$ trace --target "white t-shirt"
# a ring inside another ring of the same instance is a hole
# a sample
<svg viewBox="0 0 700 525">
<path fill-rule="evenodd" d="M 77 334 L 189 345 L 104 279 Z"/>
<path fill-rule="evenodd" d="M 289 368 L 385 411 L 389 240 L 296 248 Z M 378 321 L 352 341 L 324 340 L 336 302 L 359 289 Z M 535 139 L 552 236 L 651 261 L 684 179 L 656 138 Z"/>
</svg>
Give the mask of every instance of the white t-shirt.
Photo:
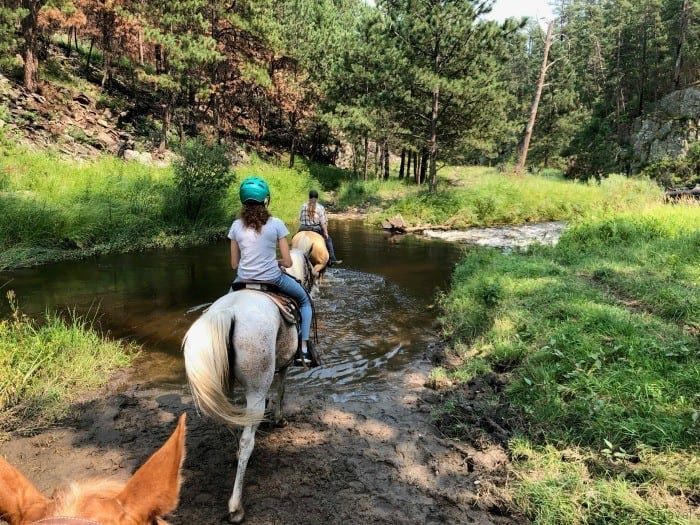
<svg viewBox="0 0 700 525">
<path fill-rule="evenodd" d="M 236 219 L 233 223 L 228 234 L 228 238 L 237 241 L 240 253 L 240 259 L 237 274 L 239 280 L 246 281 L 250 280 L 259 281 L 275 281 L 280 277 L 281 272 L 276 259 L 276 252 L 278 239 L 288 236 L 289 232 L 283 221 L 275 217 L 270 217 L 259 233 L 252 228 L 246 228 L 241 219 Z"/>
</svg>

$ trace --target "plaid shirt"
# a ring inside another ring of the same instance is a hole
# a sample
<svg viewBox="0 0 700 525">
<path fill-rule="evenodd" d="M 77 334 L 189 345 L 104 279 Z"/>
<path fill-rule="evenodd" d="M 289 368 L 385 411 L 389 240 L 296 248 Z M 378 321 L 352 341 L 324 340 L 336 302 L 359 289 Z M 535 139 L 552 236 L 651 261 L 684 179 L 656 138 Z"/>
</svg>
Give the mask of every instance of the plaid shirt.
<svg viewBox="0 0 700 525">
<path fill-rule="evenodd" d="M 305 202 L 302 206 L 300 211 L 299 218 L 300 226 L 309 227 L 320 227 L 325 224 L 327 224 L 327 219 L 325 209 L 321 204 L 317 203 L 316 202 L 315 213 L 311 219 L 308 215 L 308 202 Z"/>
</svg>

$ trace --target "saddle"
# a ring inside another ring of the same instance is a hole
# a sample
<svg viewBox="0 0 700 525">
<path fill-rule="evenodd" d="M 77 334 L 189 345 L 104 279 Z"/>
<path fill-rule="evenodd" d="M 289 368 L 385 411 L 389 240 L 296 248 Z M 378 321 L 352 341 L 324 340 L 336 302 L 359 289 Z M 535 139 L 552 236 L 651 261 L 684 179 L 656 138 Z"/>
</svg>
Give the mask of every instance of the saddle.
<svg viewBox="0 0 700 525">
<path fill-rule="evenodd" d="M 254 290 L 262 292 L 269 296 L 276 304 L 284 320 L 289 324 L 300 326 L 301 322 L 301 313 L 300 308 L 296 300 L 289 296 L 284 294 L 280 291 L 278 286 L 271 282 L 253 281 L 242 281 L 232 283 L 232 291 L 238 291 L 244 289 Z"/>
<path fill-rule="evenodd" d="M 299 305 L 296 300 L 280 291 L 278 286 L 271 282 L 255 281 L 241 281 L 232 283 L 230 291 L 234 292 L 245 289 L 258 291 L 264 293 L 273 300 L 276 304 L 282 317 L 288 324 L 296 326 L 298 339 L 297 346 L 297 357 L 301 357 L 301 311 Z M 307 343 L 312 361 L 312 367 L 322 365 L 321 359 L 315 348 L 309 339 Z"/>
</svg>

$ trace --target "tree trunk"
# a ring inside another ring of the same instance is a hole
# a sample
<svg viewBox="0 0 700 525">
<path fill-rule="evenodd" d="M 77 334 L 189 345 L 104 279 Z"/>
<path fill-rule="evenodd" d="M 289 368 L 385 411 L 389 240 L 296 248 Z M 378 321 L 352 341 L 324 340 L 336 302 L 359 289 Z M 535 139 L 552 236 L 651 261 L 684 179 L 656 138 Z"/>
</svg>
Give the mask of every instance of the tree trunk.
<svg viewBox="0 0 700 525">
<path fill-rule="evenodd" d="M 163 109 L 162 126 L 159 146 L 158 149 L 159 152 L 164 152 L 167 147 L 167 135 L 172 122 L 173 108 L 174 110 L 176 96 L 173 91 L 166 99 L 166 101 L 163 105 Z"/>
<path fill-rule="evenodd" d="M 388 180 L 390 175 L 390 156 L 389 149 L 388 140 L 385 140 L 383 149 L 384 157 L 383 155 L 384 163 L 383 176 L 384 180 Z"/>
<path fill-rule="evenodd" d="M 529 120 L 526 129 L 519 161 L 515 168 L 516 173 L 520 173 L 524 169 L 526 161 L 530 141 L 534 127 L 541 93 L 544 85 L 548 63 L 548 54 L 550 46 L 553 27 L 553 20 L 549 22 L 546 36 L 540 73 L 532 106 Z"/>
<path fill-rule="evenodd" d="M 406 150 L 404 147 L 401 152 L 401 157 L 399 170 L 398 177 L 401 181 L 404 177 L 404 171 L 406 156 Z"/>
<path fill-rule="evenodd" d="M 375 140 L 374 154 L 373 165 L 373 175 L 374 179 L 379 178 L 379 151 L 380 147 L 379 142 L 378 140 Z"/>
<path fill-rule="evenodd" d="M 430 124 L 430 133 L 429 146 L 427 152 L 427 158 L 424 154 L 424 159 L 429 159 L 429 169 L 429 192 L 435 192 L 437 188 L 436 167 L 436 162 L 438 150 L 437 137 L 437 126 L 439 102 L 439 87 L 437 84 L 433 89 L 433 97 Z M 424 167 L 421 179 L 425 181 L 425 169 Z"/>
<path fill-rule="evenodd" d="M 67 46 L 66 53 L 65 57 L 70 57 L 72 50 L 72 44 L 73 32 L 74 28 L 69 26 L 68 31 Z"/>
<path fill-rule="evenodd" d="M 91 62 L 92 51 L 94 46 L 95 38 L 91 36 L 90 42 L 90 46 L 86 62 L 85 70 L 86 76 L 88 76 Z"/>
<path fill-rule="evenodd" d="M 687 19 L 688 1 L 686 0 L 682 0 L 679 24 L 679 30 L 676 48 L 676 56 L 673 81 L 674 89 L 679 91 L 680 87 L 680 80 L 682 61 L 682 52 L 683 44 L 687 27 Z"/>
<path fill-rule="evenodd" d="M 368 171 L 369 149 L 369 144 L 368 135 L 369 134 L 365 133 L 364 140 L 364 166 L 363 175 L 364 181 L 368 181 Z"/>
<path fill-rule="evenodd" d="M 430 153 L 427 148 L 423 148 L 420 164 L 419 179 L 418 183 L 423 184 L 426 180 L 426 176 L 427 170 Z"/>
<path fill-rule="evenodd" d="M 22 0 L 22 8 L 27 10 L 27 15 L 21 21 L 21 33 L 25 43 L 23 55 L 24 62 L 23 81 L 24 87 L 31 92 L 35 90 L 38 77 L 38 55 L 37 50 L 39 33 L 38 30 L 38 15 L 46 0 Z"/>
<path fill-rule="evenodd" d="M 416 151 L 417 152 L 413 152 L 413 158 L 414 162 L 413 167 L 413 177 L 416 183 L 419 184 L 418 171 L 418 161 L 419 163 L 418 156 L 418 152 Z"/>
</svg>

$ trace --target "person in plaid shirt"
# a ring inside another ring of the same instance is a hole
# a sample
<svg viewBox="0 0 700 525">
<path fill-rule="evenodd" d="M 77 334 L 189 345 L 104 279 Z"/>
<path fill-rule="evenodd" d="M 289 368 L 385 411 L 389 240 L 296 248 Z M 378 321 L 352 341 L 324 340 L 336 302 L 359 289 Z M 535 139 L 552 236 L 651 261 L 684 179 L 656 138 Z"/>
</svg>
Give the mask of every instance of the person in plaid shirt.
<svg viewBox="0 0 700 525">
<path fill-rule="evenodd" d="M 343 262 L 336 259 L 332 240 L 328 232 L 327 224 L 328 222 L 325 209 L 322 205 L 317 202 L 318 198 L 318 192 L 312 189 L 309 193 L 309 200 L 302 205 L 299 216 L 299 220 L 300 224 L 299 231 L 314 231 L 323 236 L 329 253 L 329 258 L 328 267 Z"/>
</svg>

